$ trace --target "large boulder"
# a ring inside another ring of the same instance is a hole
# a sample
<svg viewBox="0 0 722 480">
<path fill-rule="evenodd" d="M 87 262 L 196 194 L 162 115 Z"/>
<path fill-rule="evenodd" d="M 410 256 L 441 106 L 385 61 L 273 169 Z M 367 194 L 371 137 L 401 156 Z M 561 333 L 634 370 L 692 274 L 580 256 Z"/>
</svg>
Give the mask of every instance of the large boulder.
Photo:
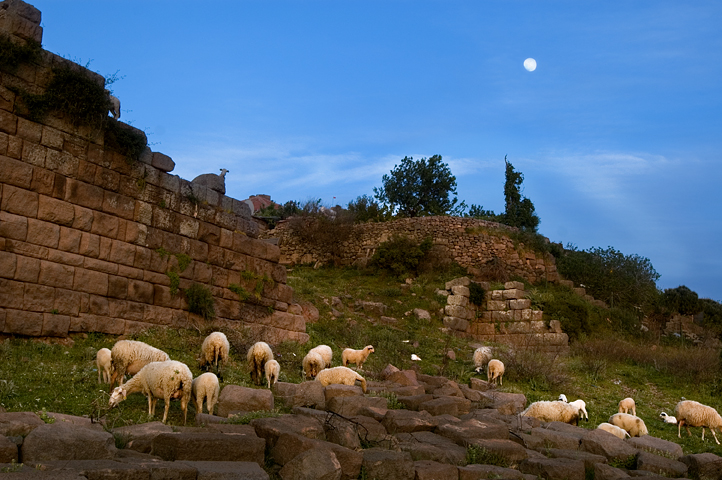
<svg viewBox="0 0 722 480">
<path fill-rule="evenodd" d="M 389 410 L 381 422 L 388 432 L 393 434 L 400 433 L 409 433 L 421 431 L 433 431 L 436 426 L 430 414 L 426 411 L 416 412 L 405 410 Z"/>
<path fill-rule="evenodd" d="M 466 448 L 458 445 L 447 438 L 427 431 L 397 434 L 396 436 L 399 441 L 399 448 L 403 451 L 410 453 L 413 460 L 428 460 L 455 465 L 463 463 L 466 457 Z"/>
<path fill-rule="evenodd" d="M 154 421 L 141 424 L 131 425 L 123 427 L 119 427 L 113 430 L 113 434 L 125 443 L 125 448 L 144 453 L 150 453 L 153 439 L 157 436 L 163 433 L 171 433 L 174 428 L 159 421 Z"/>
<path fill-rule="evenodd" d="M 638 450 L 612 434 L 599 429 L 593 429 L 586 433 L 583 437 L 579 448 L 583 451 L 604 456 L 610 461 L 620 461 L 624 462 L 628 461 L 630 457 L 636 456 Z"/>
<path fill-rule="evenodd" d="M 531 429 L 531 435 L 540 439 L 545 443 L 554 448 L 572 450 L 579 450 L 580 438 L 573 434 L 565 432 L 561 432 L 540 427 Z"/>
<path fill-rule="evenodd" d="M 479 480 L 494 479 L 517 480 L 525 480 L 524 476 L 520 471 L 508 468 L 490 465 L 471 464 L 463 467 L 458 467 L 459 480 Z"/>
<path fill-rule="evenodd" d="M 283 415 L 279 417 L 258 418 L 253 420 L 249 423 L 255 430 L 257 436 L 265 439 L 268 448 L 273 448 L 281 435 L 285 433 L 297 434 L 308 438 L 325 440 L 325 435 L 322 423 L 316 419 L 308 416 L 294 415 Z"/>
<path fill-rule="evenodd" d="M 177 463 L 181 463 L 193 468 L 197 471 L 197 477 L 193 477 L 199 480 L 204 479 L 232 479 L 255 480 L 269 480 L 269 475 L 255 462 L 210 461 L 182 461 Z M 160 476 L 156 478 L 179 478 L 174 476 L 170 477 Z"/>
<path fill-rule="evenodd" d="M 453 396 L 441 396 L 425 402 L 418 406 L 419 410 L 425 410 L 434 416 L 446 414 L 457 416 L 469 413 L 471 406 L 471 402 L 465 398 Z"/>
<path fill-rule="evenodd" d="M 382 397 L 350 396 L 352 397 L 334 397 L 327 402 L 327 410 L 346 417 L 354 416 L 363 413 L 368 407 L 386 409 L 389 401 L 386 398 Z"/>
<path fill-rule="evenodd" d="M 679 459 L 688 466 L 688 473 L 691 478 L 701 479 L 702 478 L 713 480 L 722 480 L 722 457 L 712 453 L 702 453 L 700 454 L 692 454 L 684 456 Z"/>
<path fill-rule="evenodd" d="M 340 464 L 333 452 L 324 451 L 315 449 L 310 449 L 298 455 L 284 465 L 278 473 L 282 480 L 340 480 L 342 476 L 342 469 Z"/>
<path fill-rule="evenodd" d="M 651 453 L 642 451 L 637 454 L 636 463 L 636 469 L 639 470 L 652 472 L 656 474 L 668 477 L 682 477 L 686 476 L 688 469 L 687 465 L 682 462 Z"/>
<path fill-rule="evenodd" d="M 456 442 L 458 445 L 465 446 L 467 442 L 476 439 L 509 439 L 509 430 L 505 425 L 497 423 L 487 423 L 471 418 L 455 423 L 448 423 L 438 426 L 435 431 L 440 434 Z"/>
<path fill-rule="evenodd" d="M 57 422 L 50 424 L 44 424 L 32 430 L 25 438 L 21 447 L 21 457 L 24 462 L 42 462 L 56 460 L 84 460 L 111 459 L 116 453 L 115 441 L 112 434 L 104 431 L 98 431 L 69 423 Z"/>
<path fill-rule="evenodd" d="M 682 448 L 679 444 L 648 435 L 643 435 L 645 436 L 629 438 L 625 440 L 626 442 L 639 450 L 644 451 L 674 459 L 678 459 L 683 456 Z"/>
<path fill-rule="evenodd" d="M 552 479 L 579 480 L 585 480 L 585 466 L 584 461 L 560 458 L 529 458 L 519 464 L 519 469 L 522 473 L 536 475 L 541 478 Z"/>
<path fill-rule="evenodd" d="M 19 452 L 18 445 L 7 437 L 0 435 L 0 463 L 17 463 L 19 460 Z"/>
<path fill-rule="evenodd" d="M 469 444 L 481 448 L 481 449 L 494 455 L 505 459 L 511 464 L 515 464 L 529 457 L 529 455 L 524 447 L 508 439 L 474 439 L 469 441 Z"/>
<path fill-rule="evenodd" d="M 459 480 L 459 475 L 458 468 L 454 465 L 445 464 L 429 460 L 420 460 L 414 462 L 415 476 L 415 480 Z"/>
<path fill-rule="evenodd" d="M 218 416 L 227 417 L 234 412 L 271 411 L 274 409 L 274 398 L 272 392 L 267 389 L 258 389 L 233 385 L 227 385 L 221 391 L 218 402 Z"/>
<path fill-rule="evenodd" d="M 368 478 L 379 480 L 413 480 L 415 477 L 414 463 L 409 452 L 396 452 L 378 448 L 371 448 L 363 451 L 363 467 Z"/>
<path fill-rule="evenodd" d="M 0 414 L 0 435 L 11 437 L 16 436 L 26 436 L 34 429 L 45 424 L 46 423 L 34 413 L 30 412 L 5 412 Z"/>
<path fill-rule="evenodd" d="M 360 473 L 362 464 L 363 456 L 360 452 L 343 447 L 339 445 L 317 439 L 313 439 L 293 433 L 284 433 L 280 435 L 275 444 L 270 450 L 270 455 L 274 462 L 283 466 L 290 462 L 298 456 L 307 451 L 312 450 L 333 454 L 341 466 L 342 478 L 346 480 L 357 478 Z"/>
<path fill-rule="evenodd" d="M 522 394 L 509 393 L 493 391 L 483 392 L 482 391 L 483 399 L 480 403 L 484 408 L 497 409 L 501 414 L 508 415 L 515 415 L 523 411 L 527 402 L 526 397 Z"/>
</svg>

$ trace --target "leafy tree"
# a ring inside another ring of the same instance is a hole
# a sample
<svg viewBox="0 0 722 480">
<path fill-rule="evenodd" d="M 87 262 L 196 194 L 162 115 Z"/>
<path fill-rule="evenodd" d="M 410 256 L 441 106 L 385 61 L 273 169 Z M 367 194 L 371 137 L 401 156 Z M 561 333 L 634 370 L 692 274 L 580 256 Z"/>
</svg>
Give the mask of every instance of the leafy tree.
<svg viewBox="0 0 722 480">
<path fill-rule="evenodd" d="M 351 201 L 346 208 L 353 214 L 355 222 L 359 223 L 370 222 L 378 222 L 385 221 L 390 219 L 390 213 L 387 208 L 381 205 L 373 198 L 367 195 L 362 195 Z"/>
<path fill-rule="evenodd" d="M 591 248 L 587 251 L 577 250 L 572 246 L 570 250 L 566 250 L 562 256 L 557 259 L 558 272 L 566 278 L 584 286 L 588 293 L 598 299 L 606 301 L 613 307 L 620 307 L 624 308 L 637 307 L 645 308 L 651 306 L 658 296 L 658 291 L 656 285 L 659 275 L 653 267 L 649 259 L 636 255 L 625 255 L 611 247 L 606 249 L 598 248 Z"/>
<path fill-rule="evenodd" d="M 504 221 L 507 225 L 517 227 L 524 230 L 536 231 L 540 222 L 540 218 L 536 215 L 534 204 L 527 198 L 521 196 L 521 185 L 524 178 L 522 172 L 516 172 L 512 164 L 508 162 L 505 155 L 505 165 L 506 165 L 504 190 L 505 200 L 505 208 Z"/>
<path fill-rule="evenodd" d="M 673 312 L 677 312 L 683 315 L 691 315 L 701 312 L 701 307 L 699 301 L 698 294 L 687 287 L 683 285 L 673 289 L 665 289 L 662 298 L 664 306 Z"/>
<path fill-rule="evenodd" d="M 416 273 L 420 262 L 428 253 L 431 249 L 433 245 L 431 237 L 427 237 L 420 243 L 404 236 L 396 236 L 391 239 L 379 245 L 369 263 L 370 267 L 389 271 L 395 275 L 401 275 L 409 273 Z"/>
<path fill-rule="evenodd" d="M 277 217 L 280 219 L 284 219 L 301 213 L 303 208 L 299 202 L 291 200 L 282 205 L 280 205 L 273 203 L 258 210 L 255 216 L 262 217 Z"/>
<path fill-rule="evenodd" d="M 469 209 L 464 215 L 466 217 L 474 218 L 504 223 L 504 215 L 498 215 L 492 210 L 486 210 L 482 207 L 484 206 L 472 204 Z"/>
<path fill-rule="evenodd" d="M 466 206 L 463 201 L 458 205 L 456 196 L 450 198 L 451 194 L 456 195 L 456 178 L 452 174 L 447 164 L 443 163 L 441 155 L 435 155 L 427 159 L 423 158 L 416 161 L 411 157 L 404 157 L 400 165 L 396 165 L 389 175 L 383 175 L 382 180 L 383 186 L 379 188 L 374 188 L 375 198 L 398 216 L 403 217 L 412 217 L 434 215 L 461 214 Z"/>
</svg>

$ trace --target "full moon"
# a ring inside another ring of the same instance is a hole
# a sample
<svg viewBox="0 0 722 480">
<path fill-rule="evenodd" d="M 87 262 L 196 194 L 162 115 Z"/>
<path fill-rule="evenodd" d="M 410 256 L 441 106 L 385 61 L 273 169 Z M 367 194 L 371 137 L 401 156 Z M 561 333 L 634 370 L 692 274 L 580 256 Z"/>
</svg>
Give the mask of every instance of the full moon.
<svg viewBox="0 0 722 480">
<path fill-rule="evenodd" d="M 528 71 L 531 72 L 535 70 L 537 66 L 537 62 L 532 58 L 527 58 L 523 63 L 524 68 Z"/>
</svg>

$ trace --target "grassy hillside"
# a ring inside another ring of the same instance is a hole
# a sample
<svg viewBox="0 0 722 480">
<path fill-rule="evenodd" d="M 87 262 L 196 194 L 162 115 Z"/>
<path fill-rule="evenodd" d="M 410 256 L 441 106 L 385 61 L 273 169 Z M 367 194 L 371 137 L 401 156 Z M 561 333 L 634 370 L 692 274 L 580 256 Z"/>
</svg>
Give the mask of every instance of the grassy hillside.
<svg viewBox="0 0 722 480">
<path fill-rule="evenodd" d="M 637 414 L 644 419 L 651 435 L 681 443 L 686 453 L 712 452 L 722 456 L 722 448 L 716 445 L 710 434 L 701 442 L 701 429 L 693 429 L 693 437 L 678 439 L 676 426 L 664 425 L 657 417 L 662 410 L 672 415 L 676 403 L 684 396 L 721 409 L 722 378 L 719 374 L 719 352 L 661 338 L 635 338 L 621 332 L 619 325 L 626 317 L 616 317 L 612 311 L 606 319 L 595 310 L 589 310 L 607 327 L 594 336 L 578 334 L 568 356 L 552 358 L 523 350 L 509 350 L 500 345 L 497 356 L 507 365 L 502 391 L 524 393 L 529 401 L 555 399 L 564 392 L 570 401 L 580 397 L 586 401 L 591 422 L 581 425 L 592 429 L 616 412 L 619 400 L 630 395 L 637 401 Z M 289 343 L 272 346 L 281 366 L 281 381 L 302 382 L 301 360 L 310 346 L 326 343 L 334 349 L 334 365 L 340 364 L 340 351 L 347 347 L 360 348 L 371 343 L 376 349 L 364 365 L 364 376 L 373 381 L 389 362 L 401 369 L 414 368 L 425 374 L 443 375 L 465 384 L 474 373 L 471 356 L 476 344 L 447 334 L 443 329 L 440 311 L 446 300 L 433 292 L 461 273 L 457 271 L 421 275 L 408 284 L 396 278 L 354 269 L 317 269 L 298 267 L 289 272 L 289 283 L 294 289 L 298 301 L 311 301 L 320 310 L 320 321 L 306 326 L 311 339 L 308 345 Z M 48 344 L 33 340 L 9 338 L 0 343 L 0 404 L 9 411 L 46 411 L 82 415 L 105 415 L 111 427 L 147 421 L 147 402 L 141 394 L 132 395 L 116 409 L 107 412 L 108 386 L 98 384 L 94 360 L 96 349 L 112 346 L 118 338 L 99 334 L 75 335 L 72 344 Z M 200 374 L 196 360 L 203 338 L 215 328 L 211 325 L 185 330 L 153 330 L 132 337 L 163 349 L 173 358 L 187 363 L 195 375 Z M 245 351 L 256 339 L 243 332 L 220 328 L 230 337 L 232 361 L 225 371 L 225 383 L 251 386 L 245 363 Z M 533 295 L 535 304 L 546 305 L 566 297 L 555 287 L 535 286 Z M 388 307 L 383 319 L 365 314 L 355 306 L 356 301 L 380 302 Z M 182 424 L 180 409 L 175 405 L 170 409 L 169 422 L 174 425 Z M 428 310 L 433 318 L 429 321 L 418 320 L 412 312 L 416 307 Z M 422 358 L 420 362 L 410 361 L 412 352 Z M 452 360 L 446 355 L 452 349 L 456 358 Z M 190 424 L 195 409 L 189 407 Z M 341 316 L 333 317 L 332 308 Z"/>
</svg>

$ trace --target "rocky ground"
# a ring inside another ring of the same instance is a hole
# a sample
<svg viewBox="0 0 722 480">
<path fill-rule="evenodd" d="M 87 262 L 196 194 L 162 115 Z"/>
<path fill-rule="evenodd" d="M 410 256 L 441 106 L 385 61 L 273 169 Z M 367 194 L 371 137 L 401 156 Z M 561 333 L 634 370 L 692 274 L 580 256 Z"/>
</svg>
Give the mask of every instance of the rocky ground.
<svg viewBox="0 0 722 480">
<path fill-rule="evenodd" d="M 319 382 L 277 383 L 272 390 L 227 385 L 222 389 L 216 415 L 197 413 L 194 427 L 172 426 L 154 422 L 111 429 L 85 418 L 54 413 L 0 412 L 0 471 L 7 472 L 2 478 L 95 479 L 315 479 L 407 479 L 411 480 L 534 479 L 605 480 L 638 476 L 673 478 L 722 479 L 722 458 L 710 453 L 685 455 L 678 444 L 650 436 L 622 440 L 606 432 L 557 422 L 543 423 L 533 418 L 517 416 L 527 404 L 524 395 L 498 392 L 486 382 L 473 378 L 469 387 L 441 377 L 424 375 L 388 366 L 382 382 L 369 382 L 366 395 L 359 386 L 333 385 L 324 388 Z M 273 409 L 281 403 L 293 409 L 291 414 L 252 419 L 248 425 L 232 423 L 233 416 Z"/>
</svg>

